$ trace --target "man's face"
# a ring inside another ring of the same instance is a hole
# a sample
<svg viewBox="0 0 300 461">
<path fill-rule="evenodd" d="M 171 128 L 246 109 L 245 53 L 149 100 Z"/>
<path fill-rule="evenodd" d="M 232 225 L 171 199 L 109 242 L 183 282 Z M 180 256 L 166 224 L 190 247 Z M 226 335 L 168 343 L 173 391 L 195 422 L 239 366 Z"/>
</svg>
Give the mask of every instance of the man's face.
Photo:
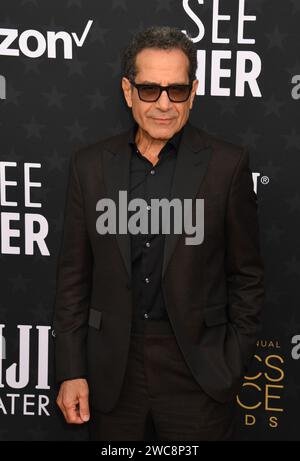
<svg viewBox="0 0 300 461">
<path fill-rule="evenodd" d="M 144 102 L 140 100 L 137 89 L 132 87 L 128 79 L 124 77 L 122 80 L 122 86 L 125 98 L 129 107 L 132 108 L 132 114 L 138 125 L 154 139 L 168 140 L 183 127 L 188 119 L 190 110 L 192 106 L 198 84 L 198 80 L 194 80 L 192 90 L 190 96 L 186 102 L 176 103 L 170 101 L 166 91 L 162 92 L 159 99 L 155 102 Z M 184 52 L 179 49 L 164 50 L 147 48 L 141 51 L 136 57 L 136 64 L 137 74 L 135 79 L 135 83 L 151 84 L 155 83 L 164 86 L 172 84 L 189 84 L 189 79 L 188 74 L 189 62 L 187 57 Z"/>
</svg>

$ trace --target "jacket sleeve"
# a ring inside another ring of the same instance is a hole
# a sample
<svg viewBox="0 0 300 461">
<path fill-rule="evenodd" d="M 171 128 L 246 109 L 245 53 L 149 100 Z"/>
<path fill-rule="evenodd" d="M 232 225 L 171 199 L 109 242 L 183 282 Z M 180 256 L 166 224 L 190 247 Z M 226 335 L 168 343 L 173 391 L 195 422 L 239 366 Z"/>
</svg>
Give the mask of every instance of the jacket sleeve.
<svg viewBox="0 0 300 461">
<path fill-rule="evenodd" d="M 253 189 L 253 183 L 251 171 L 249 167 L 249 156 L 245 149 L 242 153 L 234 172 L 231 183 L 228 198 L 226 214 L 226 254 L 225 258 L 226 266 L 229 307 L 229 318 L 237 333 L 245 368 L 249 366 L 255 350 L 256 343 L 261 327 L 260 316 L 264 300 L 264 270 L 260 252 L 260 241 L 257 208 L 257 196 Z"/>
<path fill-rule="evenodd" d="M 87 374 L 85 345 L 87 332 L 87 325 L 89 302 L 91 289 L 93 257 L 86 226 L 84 204 L 82 191 L 77 168 L 77 153 L 74 153 L 71 158 L 65 208 L 63 235 L 57 270 L 57 279 L 56 294 L 53 323 L 55 343 L 55 359 L 56 381 L 60 382 L 69 379 L 73 379 Z"/>
</svg>

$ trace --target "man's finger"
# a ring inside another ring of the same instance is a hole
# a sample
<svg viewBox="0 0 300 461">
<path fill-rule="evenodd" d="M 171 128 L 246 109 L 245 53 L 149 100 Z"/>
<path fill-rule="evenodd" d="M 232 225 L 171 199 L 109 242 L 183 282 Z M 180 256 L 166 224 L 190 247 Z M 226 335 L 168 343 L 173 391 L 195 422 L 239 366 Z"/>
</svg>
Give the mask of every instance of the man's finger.
<svg viewBox="0 0 300 461">
<path fill-rule="evenodd" d="M 79 397 L 79 413 L 81 418 L 83 422 L 87 422 L 90 418 L 89 404 L 88 399 L 88 395 L 84 395 Z"/>
<path fill-rule="evenodd" d="M 66 416 L 65 418 L 68 423 L 75 424 L 82 424 L 83 422 L 80 416 L 76 407 L 76 404 L 66 404 L 68 405 L 64 405 Z"/>
</svg>

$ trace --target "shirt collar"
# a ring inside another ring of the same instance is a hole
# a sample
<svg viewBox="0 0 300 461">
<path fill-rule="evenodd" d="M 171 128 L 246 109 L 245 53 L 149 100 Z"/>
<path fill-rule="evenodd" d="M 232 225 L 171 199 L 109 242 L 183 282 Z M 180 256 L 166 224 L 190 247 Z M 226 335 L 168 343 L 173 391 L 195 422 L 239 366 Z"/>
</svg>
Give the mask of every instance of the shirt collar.
<svg viewBox="0 0 300 461">
<path fill-rule="evenodd" d="M 185 126 L 183 126 L 180 130 L 171 137 L 167 142 L 167 144 L 171 144 L 177 151 L 180 143 L 180 142 L 184 129 Z M 136 133 L 138 129 L 138 124 L 135 122 L 130 132 L 129 140 L 129 144 L 134 146 L 135 144 L 135 139 Z"/>
</svg>

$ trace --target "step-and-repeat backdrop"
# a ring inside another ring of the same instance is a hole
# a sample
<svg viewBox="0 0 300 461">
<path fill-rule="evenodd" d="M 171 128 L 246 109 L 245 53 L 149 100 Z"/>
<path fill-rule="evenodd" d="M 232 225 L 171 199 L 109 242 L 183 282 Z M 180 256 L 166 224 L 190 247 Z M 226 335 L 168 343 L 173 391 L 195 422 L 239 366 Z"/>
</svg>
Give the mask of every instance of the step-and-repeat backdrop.
<svg viewBox="0 0 300 461">
<path fill-rule="evenodd" d="M 131 123 L 130 113 L 126 109 L 120 88 L 122 50 L 134 32 L 151 25 L 169 25 L 178 27 L 191 35 L 198 51 L 198 93 L 191 117 L 192 123 L 220 137 L 248 147 L 254 186 L 258 199 L 262 251 L 265 265 L 266 301 L 263 318 L 264 325 L 250 371 L 237 398 L 238 440 L 300 440 L 299 414 L 300 410 L 300 251 L 299 242 L 300 200 L 299 184 L 300 156 L 300 0 L 87 0 L 0 0 L 0 265 L 0 334 L 2 352 L 0 358 L 0 440 L 86 440 L 86 427 L 70 427 L 65 424 L 55 404 L 56 390 L 54 383 L 51 325 L 55 295 L 56 269 L 62 234 L 63 214 L 70 156 L 78 148 L 128 128 Z"/>
</svg>

